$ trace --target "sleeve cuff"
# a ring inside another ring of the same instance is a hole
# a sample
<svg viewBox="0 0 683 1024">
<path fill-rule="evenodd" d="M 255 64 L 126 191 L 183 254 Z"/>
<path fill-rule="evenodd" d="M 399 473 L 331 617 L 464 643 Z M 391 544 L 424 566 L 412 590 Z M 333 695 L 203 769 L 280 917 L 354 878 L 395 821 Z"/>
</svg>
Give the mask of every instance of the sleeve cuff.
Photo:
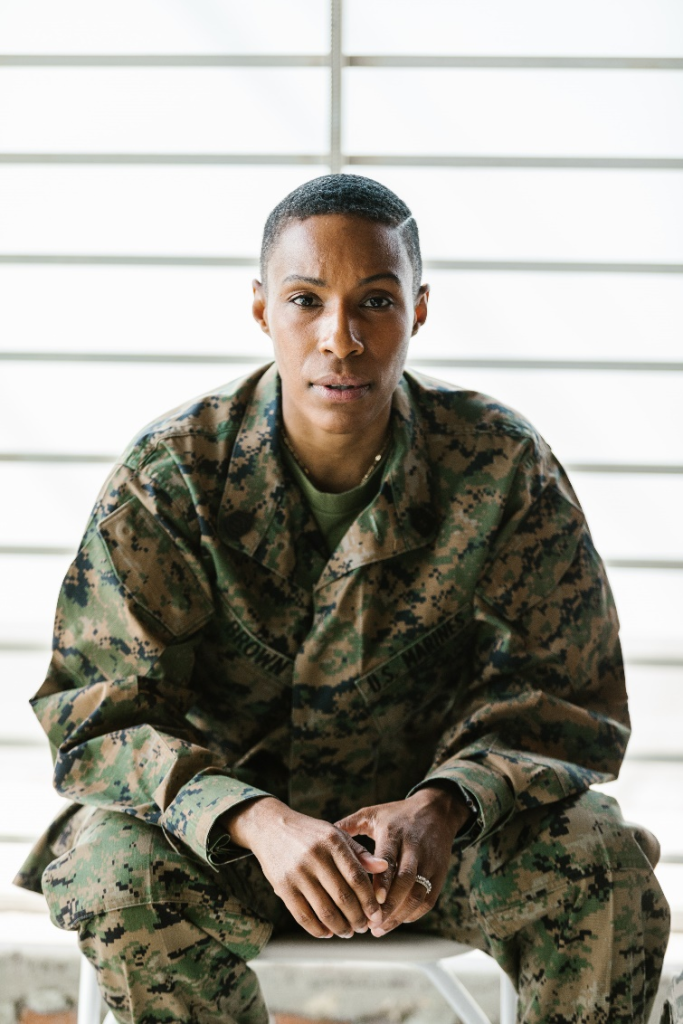
<svg viewBox="0 0 683 1024">
<path fill-rule="evenodd" d="M 431 774 L 413 789 L 411 793 L 437 779 L 447 780 L 458 785 L 463 792 L 466 802 L 473 804 L 477 813 L 477 817 L 464 832 L 459 833 L 456 837 L 457 846 L 476 840 L 484 839 L 504 823 L 514 811 L 514 796 L 506 781 L 490 769 L 470 761 L 454 759 Z"/>
<path fill-rule="evenodd" d="M 220 773 L 215 769 L 210 768 L 195 775 L 193 779 L 182 787 L 162 816 L 159 823 L 170 837 L 181 842 L 203 861 L 215 868 L 230 861 L 248 855 L 248 851 L 231 844 L 226 833 L 215 830 L 210 838 L 210 834 L 214 825 L 221 816 L 238 805 L 255 797 L 272 795 L 267 792 Z M 235 851 L 233 856 L 228 851 Z"/>
<path fill-rule="evenodd" d="M 252 855 L 250 850 L 240 847 L 233 843 L 230 835 L 222 826 L 219 818 L 211 828 L 207 840 L 207 860 L 210 866 L 217 870 L 226 865 L 235 861 Z"/>
</svg>

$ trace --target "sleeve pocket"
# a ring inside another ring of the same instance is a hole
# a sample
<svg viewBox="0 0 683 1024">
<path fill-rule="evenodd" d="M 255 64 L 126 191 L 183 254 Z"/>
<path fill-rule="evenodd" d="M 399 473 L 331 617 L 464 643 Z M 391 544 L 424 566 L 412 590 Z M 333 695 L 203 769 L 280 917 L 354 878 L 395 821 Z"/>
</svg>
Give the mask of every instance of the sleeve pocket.
<svg viewBox="0 0 683 1024">
<path fill-rule="evenodd" d="M 213 609 L 210 587 L 199 560 L 182 539 L 174 537 L 142 504 L 136 497 L 132 497 L 102 521 L 98 528 L 115 576 L 132 601 L 162 626 L 174 638 L 188 635 L 199 629 L 211 616 Z"/>
</svg>

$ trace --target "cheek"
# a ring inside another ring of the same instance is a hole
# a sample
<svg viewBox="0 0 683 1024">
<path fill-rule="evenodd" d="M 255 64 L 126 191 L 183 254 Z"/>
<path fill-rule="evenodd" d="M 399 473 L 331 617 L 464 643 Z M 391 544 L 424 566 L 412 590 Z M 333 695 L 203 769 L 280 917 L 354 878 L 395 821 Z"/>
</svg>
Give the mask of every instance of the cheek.
<svg viewBox="0 0 683 1024">
<path fill-rule="evenodd" d="M 395 338 L 392 343 L 387 345 L 386 351 L 383 360 L 382 359 L 386 377 L 392 377 L 396 380 L 400 377 L 408 354 L 408 347 L 409 338 L 404 337 L 402 341 L 397 344 Z"/>
<path fill-rule="evenodd" d="M 293 384 L 301 380 L 305 372 L 306 355 L 308 350 L 302 339 L 300 332 L 294 332 L 288 333 L 282 330 L 276 333 L 271 331 L 271 339 L 273 346 L 274 356 L 282 379 Z"/>
</svg>

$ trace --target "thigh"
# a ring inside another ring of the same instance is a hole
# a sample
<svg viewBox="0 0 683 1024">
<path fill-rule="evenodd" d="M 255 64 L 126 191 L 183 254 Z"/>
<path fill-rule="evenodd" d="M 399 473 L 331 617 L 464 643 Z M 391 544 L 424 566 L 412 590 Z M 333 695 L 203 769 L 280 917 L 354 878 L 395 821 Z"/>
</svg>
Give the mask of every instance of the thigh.
<svg viewBox="0 0 683 1024">
<path fill-rule="evenodd" d="M 467 878 L 470 908 L 488 933 L 503 937 L 515 932 L 527 921 L 547 914 L 549 910 L 567 899 L 578 899 L 579 887 L 588 888 L 591 906 L 607 900 L 615 889 L 628 884 L 625 880 L 632 876 L 632 885 L 647 903 L 647 885 L 654 879 L 652 867 L 638 840 L 638 829 L 624 821 L 617 800 L 598 792 L 588 791 L 580 795 L 518 816 L 478 852 L 470 867 Z"/>
<path fill-rule="evenodd" d="M 53 921 L 60 929 L 75 930 L 93 916 L 138 906 L 179 903 L 199 911 L 206 910 L 228 938 L 232 935 L 241 955 L 248 959 L 260 951 L 272 931 L 286 915 L 284 904 L 276 897 L 253 856 L 246 856 L 217 870 L 171 845 L 160 829 L 124 814 L 95 808 L 82 824 L 69 848 L 47 866 L 42 877 L 42 887 Z M 245 946 L 242 921 L 250 919 L 249 941 Z"/>
<path fill-rule="evenodd" d="M 637 840 L 637 828 L 624 822 L 619 806 L 613 798 L 597 792 L 588 791 L 575 797 L 518 814 L 487 840 L 454 853 L 446 880 L 435 908 L 422 919 L 426 927 L 446 933 L 459 929 L 467 931 L 474 944 L 485 948 L 492 930 L 498 934 L 509 933 L 534 908 L 550 905 L 552 896 L 586 878 L 595 879 L 593 890 L 597 899 L 608 884 L 606 877 L 612 871 L 644 871 L 649 878 L 653 870 Z"/>
<path fill-rule="evenodd" d="M 245 963 L 260 953 L 271 933 L 287 917 L 283 903 L 274 895 L 255 858 L 249 855 L 217 871 L 170 845 L 160 829 L 123 814 L 96 809 L 87 815 L 65 851 L 48 865 L 42 876 L 42 887 L 55 925 L 78 932 L 80 949 L 95 967 L 102 996 L 118 1020 L 126 1024 L 185 1021 L 195 1024 L 223 1021 L 239 1024 L 266 1024 L 267 1015 L 256 977 Z"/>
<path fill-rule="evenodd" d="M 422 926 L 481 948 L 492 955 L 518 986 L 524 1021 L 552 1021 L 554 1012 L 567 1022 L 645 1021 L 656 991 L 669 931 L 669 910 L 650 863 L 638 841 L 638 830 L 624 822 L 618 804 L 608 796 L 590 791 L 579 796 L 516 816 L 493 837 L 455 857 L 436 908 L 424 917 Z"/>
</svg>

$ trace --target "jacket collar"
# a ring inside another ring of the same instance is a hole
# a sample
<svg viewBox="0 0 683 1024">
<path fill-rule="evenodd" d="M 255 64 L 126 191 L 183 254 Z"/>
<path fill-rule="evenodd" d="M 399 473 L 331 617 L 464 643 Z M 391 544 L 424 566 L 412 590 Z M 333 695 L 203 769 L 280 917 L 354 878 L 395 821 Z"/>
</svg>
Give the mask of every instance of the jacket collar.
<svg viewBox="0 0 683 1024">
<path fill-rule="evenodd" d="M 297 487 L 285 475 L 278 425 L 280 421 L 280 378 L 273 363 L 257 381 L 233 447 L 218 522 L 219 532 L 224 543 L 245 553 L 276 573 L 308 587 L 319 589 L 362 565 L 398 555 L 430 543 L 437 531 L 438 523 L 433 506 L 429 475 L 429 458 L 424 430 L 409 381 L 404 375 L 394 393 L 392 411 L 392 442 L 379 493 L 357 519 L 329 559 L 315 521 Z"/>
</svg>

